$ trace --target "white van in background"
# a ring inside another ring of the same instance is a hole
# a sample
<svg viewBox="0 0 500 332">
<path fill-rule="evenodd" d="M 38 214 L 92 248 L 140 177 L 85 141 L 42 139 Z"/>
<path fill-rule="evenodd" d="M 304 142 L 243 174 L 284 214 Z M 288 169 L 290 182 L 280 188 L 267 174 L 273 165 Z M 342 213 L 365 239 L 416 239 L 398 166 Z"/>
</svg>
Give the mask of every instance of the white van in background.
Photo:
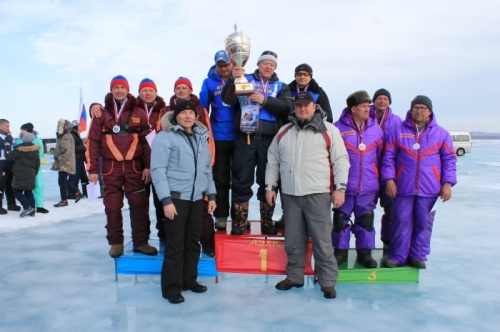
<svg viewBox="0 0 500 332">
<path fill-rule="evenodd" d="M 453 147 L 455 151 L 457 156 L 462 156 L 466 153 L 470 153 L 471 151 L 472 145 L 472 141 L 470 133 L 467 131 L 449 131 L 450 134 L 452 138 L 453 143 Z"/>
<path fill-rule="evenodd" d="M 44 144 L 44 150 L 47 155 L 47 153 L 54 154 L 56 143 L 56 138 L 43 138 L 42 140 Z"/>
</svg>

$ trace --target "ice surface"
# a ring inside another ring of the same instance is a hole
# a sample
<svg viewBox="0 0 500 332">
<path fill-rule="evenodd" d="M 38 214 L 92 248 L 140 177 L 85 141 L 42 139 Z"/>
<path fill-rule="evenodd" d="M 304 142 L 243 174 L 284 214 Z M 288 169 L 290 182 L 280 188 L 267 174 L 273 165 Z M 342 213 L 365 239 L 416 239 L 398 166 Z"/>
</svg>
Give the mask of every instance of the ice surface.
<svg viewBox="0 0 500 332">
<path fill-rule="evenodd" d="M 500 234 L 500 141 L 474 141 L 472 153 L 458 158 L 458 185 L 454 187 L 452 199 L 438 207 L 427 270 L 421 271 L 419 284 L 338 284 L 336 300 L 324 299 L 318 285 L 314 285 L 311 277 L 306 277 L 304 288 L 281 292 L 273 287 L 283 276 L 242 275 L 222 273 L 216 285 L 213 278 L 198 278 L 209 287 L 205 294 L 185 293 L 186 303 L 173 306 L 160 296 L 160 277 L 120 275 L 118 283 L 114 281 L 114 261 L 109 258 L 104 226 L 105 219 L 101 200 L 73 202 L 67 207 L 57 209 L 51 206 L 59 201 L 57 174 L 44 167 L 46 207 L 51 213 L 21 219 L 16 211 L 0 217 L 0 331 L 330 331 L 498 331 L 500 307 L 499 268 L 497 264 Z M 124 209 L 126 242 L 131 240 L 127 206 Z M 251 218 L 258 219 L 258 204 L 254 198 L 251 203 Z M 381 214 L 379 207 L 376 212 L 377 231 Z M 275 220 L 281 215 L 276 211 Z"/>
</svg>

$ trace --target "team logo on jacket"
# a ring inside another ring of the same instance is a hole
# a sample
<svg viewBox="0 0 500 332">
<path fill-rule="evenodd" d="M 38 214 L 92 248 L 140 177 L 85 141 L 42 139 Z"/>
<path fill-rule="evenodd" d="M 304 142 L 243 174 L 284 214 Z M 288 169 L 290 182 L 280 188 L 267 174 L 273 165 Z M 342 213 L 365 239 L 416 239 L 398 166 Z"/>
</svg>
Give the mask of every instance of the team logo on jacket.
<svg viewBox="0 0 500 332">
<path fill-rule="evenodd" d="M 140 123 L 140 118 L 136 118 L 132 117 L 132 119 L 131 119 L 133 123 Z"/>
<path fill-rule="evenodd" d="M 400 133 L 400 138 L 410 138 L 414 139 L 415 138 L 415 134 L 411 133 Z"/>
</svg>

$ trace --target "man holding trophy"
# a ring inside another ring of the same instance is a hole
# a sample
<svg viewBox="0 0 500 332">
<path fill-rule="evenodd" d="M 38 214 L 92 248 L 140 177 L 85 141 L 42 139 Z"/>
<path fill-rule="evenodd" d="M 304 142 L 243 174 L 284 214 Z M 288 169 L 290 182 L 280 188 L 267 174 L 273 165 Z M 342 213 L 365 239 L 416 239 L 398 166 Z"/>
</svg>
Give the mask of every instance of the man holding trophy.
<svg viewBox="0 0 500 332">
<path fill-rule="evenodd" d="M 231 235 L 241 235 L 245 232 L 248 215 L 249 201 L 253 194 L 251 187 L 254 183 L 255 166 L 257 167 L 256 180 L 259 186 L 257 197 L 260 202 L 261 224 L 261 232 L 268 235 L 276 235 L 277 231 L 273 224 L 272 217 L 275 208 L 267 203 L 265 195 L 265 174 L 268 148 L 279 129 L 288 115 L 293 109 L 292 97 L 288 85 L 280 81 L 275 72 L 277 65 L 277 54 L 270 51 L 263 52 L 257 62 L 258 69 L 252 74 L 245 74 L 243 67 L 248 60 L 250 53 L 250 39 L 241 33 L 235 32 L 226 38 L 226 51 L 230 60 L 233 64 L 232 76 L 225 85 L 222 94 L 223 102 L 233 106 L 237 109 L 235 125 L 235 131 L 237 136 L 234 146 L 234 153 L 232 167 L 232 195 L 233 215 Z"/>
</svg>

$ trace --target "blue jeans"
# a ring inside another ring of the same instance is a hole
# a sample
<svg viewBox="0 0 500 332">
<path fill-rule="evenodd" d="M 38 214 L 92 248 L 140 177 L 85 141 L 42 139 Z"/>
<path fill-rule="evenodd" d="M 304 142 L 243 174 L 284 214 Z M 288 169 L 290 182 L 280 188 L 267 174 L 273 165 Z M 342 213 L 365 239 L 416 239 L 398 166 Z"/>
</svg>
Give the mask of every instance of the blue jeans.
<svg viewBox="0 0 500 332">
<path fill-rule="evenodd" d="M 35 201 L 34 196 L 32 190 L 23 190 L 13 189 L 14 194 L 17 200 L 18 200 L 25 210 L 31 207 L 35 209 Z"/>
</svg>

